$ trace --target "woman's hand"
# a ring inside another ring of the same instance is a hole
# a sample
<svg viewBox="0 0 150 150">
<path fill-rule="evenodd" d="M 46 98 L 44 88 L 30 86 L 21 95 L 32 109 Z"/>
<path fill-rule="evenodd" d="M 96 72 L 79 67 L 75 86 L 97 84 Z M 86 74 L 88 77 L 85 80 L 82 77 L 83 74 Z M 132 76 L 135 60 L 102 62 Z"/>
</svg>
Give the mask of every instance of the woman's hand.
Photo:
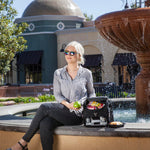
<svg viewBox="0 0 150 150">
<path fill-rule="evenodd" d="M 79 110 L 81 108 L 76 108 L 73 106 L 74 102 L 70 103 L 64 100 L 65 101 L 60 102 L 67 107 L 69 109 L 75 110 Z"/>
</svg>

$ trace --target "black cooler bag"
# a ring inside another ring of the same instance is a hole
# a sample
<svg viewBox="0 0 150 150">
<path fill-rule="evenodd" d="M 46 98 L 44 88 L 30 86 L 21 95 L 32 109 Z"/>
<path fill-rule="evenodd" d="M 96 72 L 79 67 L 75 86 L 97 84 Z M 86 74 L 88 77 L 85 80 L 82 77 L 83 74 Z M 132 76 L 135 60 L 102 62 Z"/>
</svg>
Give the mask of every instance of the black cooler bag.
<svg viewBox="0 0 150 150">
<path fill-rule="evenodd" d="M 83 117 L 84 125 L 88 127 L 106 126 L 111 122 L 113 121 L 113 113 L 111 104 L 109 100 L 108 101 L 108 97 L 103 96 L 99 97 L 87 98 L 87 99 L 84 104 L 83 107 L 84 108 L 83 111 Z M 97 105 L 95 106 L 90 106 L 92 105 Z"/>
</svg>

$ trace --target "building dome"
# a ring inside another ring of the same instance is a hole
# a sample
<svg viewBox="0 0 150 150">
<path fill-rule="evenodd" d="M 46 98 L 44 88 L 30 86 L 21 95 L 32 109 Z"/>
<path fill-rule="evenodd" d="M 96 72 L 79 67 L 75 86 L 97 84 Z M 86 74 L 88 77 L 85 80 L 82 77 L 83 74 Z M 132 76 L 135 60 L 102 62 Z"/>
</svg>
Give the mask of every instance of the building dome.
<svg viewBox="0 0 150 150">
<path fill-rule="evenodd" d="M 29 5 L 25 10 L 22 17 L 34 16 L 45 15 L 59 15 L 72 16 L 76 16 L 84 18 L 84 16 L 79 7 L 71 0 L 35 0 L 29 4 Z"/>
</svg>

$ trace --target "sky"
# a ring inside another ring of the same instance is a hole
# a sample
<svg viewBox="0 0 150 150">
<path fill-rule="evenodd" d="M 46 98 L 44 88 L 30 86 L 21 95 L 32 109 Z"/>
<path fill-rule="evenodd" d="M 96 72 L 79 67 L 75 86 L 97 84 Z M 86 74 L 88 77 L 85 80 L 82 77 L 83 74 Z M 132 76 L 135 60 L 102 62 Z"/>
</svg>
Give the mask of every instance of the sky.
<svg viewBox="0 0 150 150">
<path fill-rule="evenodd" d="M 83 13 L 87 13 L 88 16 L 93 15 L 93 18 L 94 20 L 101 15 L 107 13 L 114 11 L 118 11 L 123 9 L 125 4 L 126 0 L 73 0 L 80 8 Z M 33 0 L 14 0 L 14 8 L 17 10 L 18 14 L 16 18 L 20 18 L 22 15 L 25 9 Z M 128 3 L 131 4 L 133 0 L 128 0 Z"/>
</svg>

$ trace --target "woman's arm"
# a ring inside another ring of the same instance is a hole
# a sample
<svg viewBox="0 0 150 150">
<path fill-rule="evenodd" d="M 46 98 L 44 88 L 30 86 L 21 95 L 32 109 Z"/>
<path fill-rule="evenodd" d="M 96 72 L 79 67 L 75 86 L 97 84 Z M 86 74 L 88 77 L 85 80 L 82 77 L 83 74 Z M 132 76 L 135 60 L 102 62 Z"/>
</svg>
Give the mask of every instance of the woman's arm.
<svg viewBox="0 0 150 150">
<path fill-rule="evenodd" d="M 60 103 L 64 105 L 69 109 L 78 110 L 73 106 L 74 102 L 70 103 L 64 100 Z"/>
<path fill-rule="evenodd" d="M 84 97 L 83 97 L 79 100 L 78 100 L 81 104 L 82 105 L 83 105 L 87 98 L 87 96 L 86 96 Z"/>
<path fill-rule="evenodd" d="M 89 75 L 89 77 L 87 79 L 87 89 L 88 97 L 96 97 L 95 91 L 93 85 L 93 80 L 92 73 L 90 70 Z"/>
<path fill-rule="evenodd" d="M 61 89 L 60 85 L 61 86 L 60 84 L 59 77 L 57 74 L 57 72 L 56 71 L 58 70 L 56 70 L 54 74 L 53 85 L 53 90 L 56 101 L 60 103 L 65 100 L 67 99 L 62 95 Z"/>
<path fill-rule="evenodd" d="M 89 97 L 96 97 L 95 91 L 93 85 L 93 80 L 92 73 L 90 70 L 87 75 L 87 82 L 86 86 L 87 90 L 87 94 L 88 95 L 83 97 L 79 100 L 78 100 L 81 104 L 82 105 L 83 105 L 87 98 L 87 97 L 88 96 Z"/>
</svg>

